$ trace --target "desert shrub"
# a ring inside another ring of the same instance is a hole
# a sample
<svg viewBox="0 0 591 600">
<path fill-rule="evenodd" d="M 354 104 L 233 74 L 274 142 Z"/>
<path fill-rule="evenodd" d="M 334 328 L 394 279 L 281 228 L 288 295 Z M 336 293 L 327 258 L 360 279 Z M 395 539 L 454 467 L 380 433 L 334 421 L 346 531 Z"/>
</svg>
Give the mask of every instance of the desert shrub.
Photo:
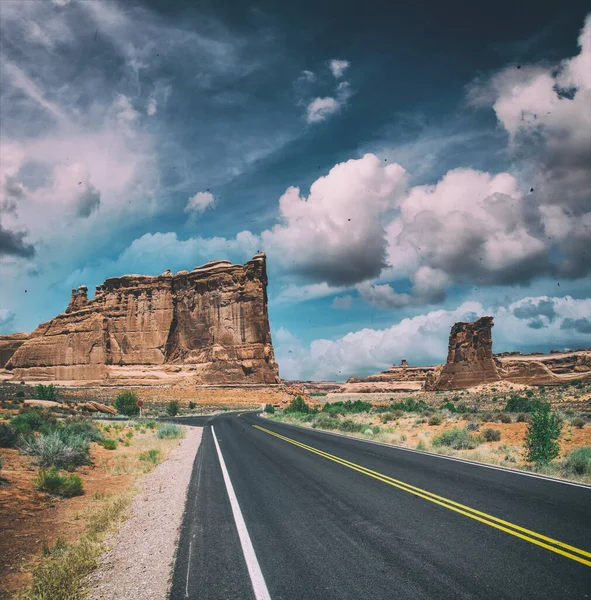
<svg viewBox="0 0 591 600">
<path fill-rule="evenodd" d="M 177 400 L 173 400 L 168 403 L 166 410 L 167 414 L 172 417 L 176 416 L 179 412 L 179 410 L 180 406 L 178 401 Z"/>
<path fill-rule="evenodd" d="M 123 391 L 117 395 L 114 405 L 118 412 L 124 415 L 130 416 L 134 416 L 139 414 L 139 408 L 137 405 L 138 398 L 135 392 L 129 391 Z"/>
<path fill-rule="evenodd" d="M 38 475 L 33 484 L 35 488 L 41 491 L 67 498 L 83 494 L 83 481 L 79 476 L 68 474 L 62 475 L 56 467 L 52 467 L 47 470 L 41 470 Z"/>
<path fill-rule="evenodd" d="M 482 430 L 481 434 L 487 442 L 492 442 L 501 440 L 501 431 L 497 429 L 487 428 Z"/>
<path fill-rule="evenodd" d="M 405 400 L 400 402 L 394 403 L 389 408 L 394 411 L 399 410 L 406 412 L 420 412 L 428 408 L 427 404 L 422 400 L 416 401 L 412 398 L 406 398 Z"/>
<path fill-rule="evenodd" d="M 188 407 L 191 411 L 192 410 L 196 408 L 196 403 L 192 401 L 190 401 L 188 405 Z"/>
<path fill-rule="evenodd" d="M 458 412 L 458 410 L 454 404 L 448 400 L 440 406 L 440 410 L 448 410 L 452 413 L 454 413 Z"/>
<path fill-rule="evenodd" d="M 16 444 L 17 436 L 15 432 L 9 425 L 4 423 L 0 423 L 0 448 L 12 448 Z"/>
<path fill-rule="evenodd" d="M 416 448 L 417 450 L 426 451 L 427 448 L 425 443 L 423 439 L 419 440 L 416 446 Z"/>
<path fill-rule="evenodd" d="M 440 425 L 442 422 L 442 416 L 438 414 L 434 414 L 428 419 L 428 424 L 433 426 Z"/>
<path fill-rule="evenodd" d="M 533 409 L 531 423 L 529 423 L 524 445 L 526 452 L 526 458 L 528 462 L 538 465 L 546 465 L 559 455 L 560 449 L 558 440 L 561 431 L 562 423 L 559 416 L 555 413 L 551 411 L 551 405 L 548 403 L 540 403 Z"/>
<path fill-rule="evenodd" d="M 482 421 L 485 422 L 494 422 L 495 417 L 496 416 L 489 412 L 487 412 L 482 414 Z"/>
<path fill-rule="evenodd" d="M 158 464 L 160 460 L 160 451 L 156 449 L 151 449 L 147 451 L 141 452 L 138 456 L 139 460 L 150 463 L 154 465 Z"/>
<path fill-rule="evenodd" d="M 310 412 L 310 410 L 304 399 L 298 395 L 291 402 L 285 409 L 285 413 L 301 413 L 306 414 Z"/>
<path fill-rule="evenodd" d="M 25 394 L 24 391 L 20 390 L 18 391 L 17 391 L 15 396 L 18 398 L 24 398 Z"/>
<path fill-rule="evenodd" d="M 361 400 L 351 401 L 350 399 L 345 401 L 339 401 L 331 403 L 326 403 L 323 405 L 322 412 L 333 414 L 338 414 L 357 413 L 368 412 L 372 409 L 372 404 Z"/>
<path fill-rule="evenodd" d="M 102 447 L 108 450 L 114 450 L 117 448 L 117 444 L 116 440 L 112 439 L 105 439 L 103 440 L 98 442 Z"/>
<path fill-rule="evenodd" d="M 347 419 L 339 423 L 338 430 L 345 432 L 360 432 L 365 426 L 362 424 L 357 423 L 350 419 Z"/>
<path fill-rule="evenodd" d="M 568 474 L 585 475 L 591 475 L 591 446 L 583 446 L 573 450 L 565 459 L 563 462 L 563 468 Z"/>
<path fill-rule="evenodd" d="M 157 423 L 154 421 L 150 421 L 144 424 L 147 429 L 149 429 L 153 430 L 157 428 Z"/>
<path fill-rule="evenodd" d="M 330 430 L 334 430 L 339 428 L 339 420 L 336 418 L 328 416 L 322 416 L 313 423 L 312 427 L 317 428 Z"/>
<path fill-rule="evenodd" d="M 57 420 L 48 409 L 36 407 L 29 407 L 23 409 L 15 416 L 10 420 L 10 425 L 15 432 L 21 434 L 44 430 L 47 431 L 56 424 Z"/>
<path fill-rule="evenodd" d="M 472 432 L 474 432 L 478 430 L 479 428 L 479 424 L 471 422 L 466 425 L 466 430 Z"/>
<path fill-rule="evenodd" d="M 165 423 L 158 428 L 158 432 L 157 437 L 160 439 L 175 439 L 183 437 L 183 428 L 177 425 L 170 423 Z"/>
<path fill-rule="evenodd" d="M 456 427 L 450 430 L 442 432 L 433 438 L 432 442 L 433 446 L 447 446 L 456 449 L 472 449 L 477 447 L 481 440 L 465 429 L 460 429 Z"/>
<path fill-rule="evenodd" d="M 272 404 L 266 404 L 264 410 L 265 413 L 269 414 L 273 414 L 275 413 L 275 409 Z"/>
<path fill-rule="evenodd" d="M 33 395 L 35 399 L 44 400 L 55 401 L 57 398 L 57 390 L 53 384 L 50 384 L 46 386 L 42 384 L 38 384 L 35 388 L 35 391 Z"/>
<path fill-rule="evenodd" d="M 583 418 L 578 417 L 573 419 L 572 420 L 571 422 L 573 426 L 578 428 L 581 429 L 585 426 L 586 422 Z"/>
<path fill-rule="evenodd" d="M 516 422 L 527 422 L 528 420 L 528 416 L 524 413 L 519 413 L 516 419 Z"/>
<path fill-rule="evenodd" d="M 53 466 L 69 470 L 89 462 L 89 442 L 86 438 L 73 436 L 63 439 L 59 431 L 52 431 L 47 434 L 24 436 L 20 439 L 19 450 L 24 454 L 34 457 L 39 465 L 44 468 Z"/>
<path fill-rule="evenodd" d="M 505 413 L 500 413 L 497 417 L 497 421 L 501 423 L 507 424 L 512 422 L 511 416 L 509 414 Z"/>
<path fill-rule="evenodd" d="M 507 412 L 524 412 L 528 413 L 533 411 L 541 402 L 538 400 L 532 400 L 531 397 L 523 397 L 512 395 L 509 399 L 504 409 Z"/>
<path fill-rule="evenodd" d="M 65 441 L 71 437 L 82 437 L 87 439 L 92 442 L 98 442 L 102 440 L 104 436 L 93 421 L 87 418 L 81 417 L 73 417 L 70 419 L 66 420 L 61 428 L 59 428 L 60 434 Z"/>
</svg>

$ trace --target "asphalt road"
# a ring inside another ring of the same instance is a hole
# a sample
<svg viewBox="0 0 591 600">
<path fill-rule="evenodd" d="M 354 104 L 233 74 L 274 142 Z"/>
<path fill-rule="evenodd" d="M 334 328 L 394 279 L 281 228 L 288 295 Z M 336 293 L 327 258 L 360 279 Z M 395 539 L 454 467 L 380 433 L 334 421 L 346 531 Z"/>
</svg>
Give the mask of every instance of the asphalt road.
<svg viewBox="0 0 591 600">
<path fill-rule="evenodd" d="M 207 427 L 195 463 L 174 572 L 171 600 L 218 599 L 329 600 L 455 598 L 512 599 L 575 599 L 591 597 L 591 488 L 545 480 L 298 428 L 243 413 L 185 420 Z M 252 557 L 246 558 L 224 478 L 213 431 L 223 458 L 266 588 L 255 593 L 252 582 Z"/>
</svg>

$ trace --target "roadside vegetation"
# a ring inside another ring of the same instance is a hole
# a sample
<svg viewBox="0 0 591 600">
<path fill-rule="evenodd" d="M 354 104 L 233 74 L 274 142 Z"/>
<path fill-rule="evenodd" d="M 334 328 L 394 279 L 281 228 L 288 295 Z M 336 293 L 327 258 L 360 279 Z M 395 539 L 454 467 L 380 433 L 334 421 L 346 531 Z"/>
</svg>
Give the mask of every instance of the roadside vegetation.
<svg viewBox="0 0 591 600">
<path fill-rule="evenodd" d="M 283 409 L 268 405 L 265 409 L 266 417 L 317 429 L 342 433 L 362 438 L 519 469 L 534 471 L 553 476 L 591 483 L 591 397 L 576 410 L 569 408 L 559 410 L 548 401 L 548 390 L 541 389 L 507 393 L 498 399 L 496 408 L 486 410 L 477 394 L 470 394 L 465 391 L 446 396 L 431 393 L 431 402 L 427 402 L 425 394 L 387 400 L 377 403 L 359 399 L 319 403 L 318 398 L 313 398 L 314 405 L 298 395 Z M 578 384 L 574 389 L 591 393 L 591 386 Z M 552 397 L 556 398 L 558 390 L 551 390 Z"/>
</svg>

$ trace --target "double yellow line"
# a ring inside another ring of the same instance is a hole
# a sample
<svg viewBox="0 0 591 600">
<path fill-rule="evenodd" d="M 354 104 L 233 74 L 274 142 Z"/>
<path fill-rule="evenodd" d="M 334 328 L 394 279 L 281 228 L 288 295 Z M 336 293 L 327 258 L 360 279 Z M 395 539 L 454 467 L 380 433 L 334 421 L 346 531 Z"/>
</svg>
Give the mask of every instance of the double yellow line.
<svg viewBox="0 0 591 600">
<path fill-rule="evenodd" d="M 257 429 L 301 448 L 404 491 L 497 529 L 585 565 L 591 567 L 591 553 L 491 515 L 388 476 L 318 449 L 257 425 L 252 425 Z"/>
</svg>

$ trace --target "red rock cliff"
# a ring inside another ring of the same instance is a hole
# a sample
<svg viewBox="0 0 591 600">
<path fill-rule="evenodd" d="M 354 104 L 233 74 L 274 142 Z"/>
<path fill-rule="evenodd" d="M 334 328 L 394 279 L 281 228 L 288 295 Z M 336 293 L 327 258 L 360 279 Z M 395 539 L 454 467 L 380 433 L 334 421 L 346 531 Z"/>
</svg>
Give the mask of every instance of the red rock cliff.
<svg viewBox="0 0 591 600">
<path fill-rule="evenodd" d="M 265 254 L 261 252 L 244 265 L 233 265 L 227 261 L 214 261 L 190 271 L 181 271 L 173 275 L 170 271 L 158 276 L 129 275 L 108 279 L 96 288 L 95 298 L 88 300 L 86 286 L 74 290 L 66 312 L 43 324 L 16 350 L 5 366 L 19 379 L 72 380 L 105 380 L 143 377 L 147 371 L 165 379 L 169 375 L 181 373 L 194 376 L 197 382 L 206 384 L 239 383 L 274 383 L 279 380 L 269 328 L 266 291 L 267 283 Z"/>
</svg>

